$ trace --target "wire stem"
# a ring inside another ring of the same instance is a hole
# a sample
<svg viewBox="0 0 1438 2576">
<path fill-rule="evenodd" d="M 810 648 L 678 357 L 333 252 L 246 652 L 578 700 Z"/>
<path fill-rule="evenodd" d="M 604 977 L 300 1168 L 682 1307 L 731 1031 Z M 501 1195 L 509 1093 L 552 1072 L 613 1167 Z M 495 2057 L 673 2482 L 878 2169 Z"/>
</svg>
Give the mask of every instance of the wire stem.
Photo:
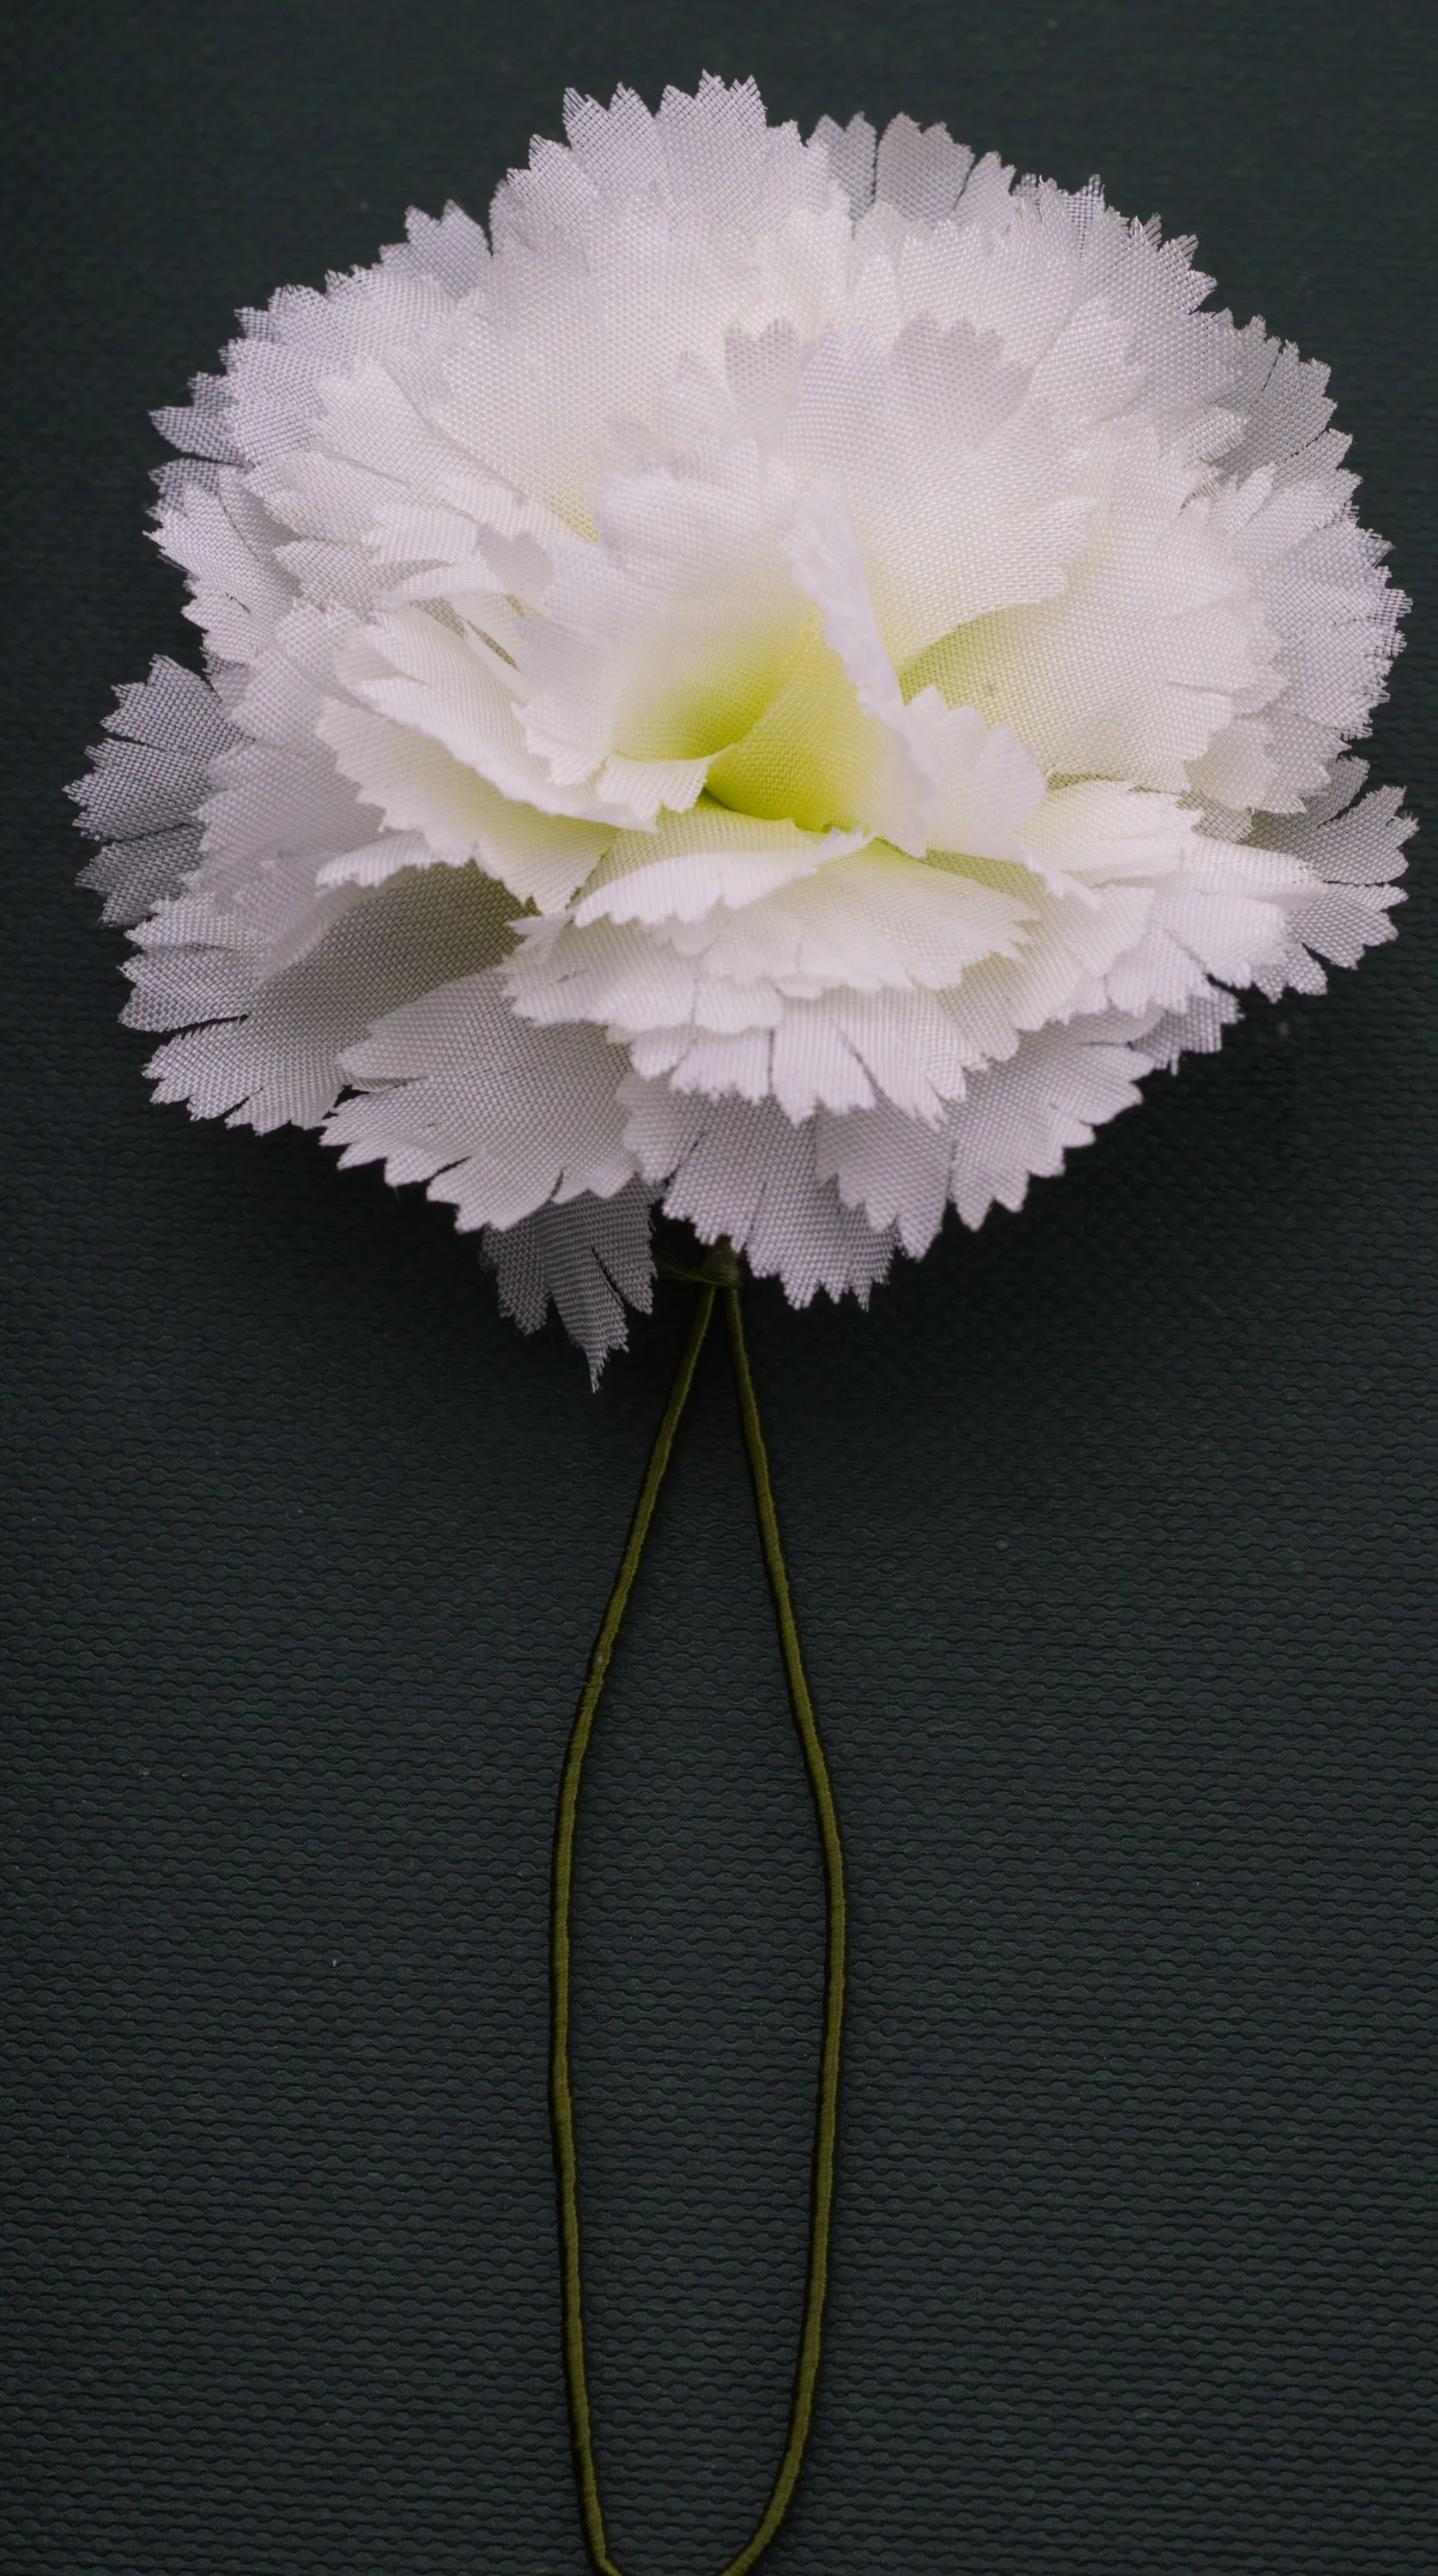
<svg viewBox="0 0 1438 2576">
<path fill-rule="evenodd" d="M 617 1578 L 597 1636 L 564 1764 L 558 1804 L 552 1881 L 550 2101 L 557 2175 L 565 2368 L 579 2498 L 586 2543 L 597 2576 L 624 2576 L 609 2547 L 599 2485 L 586 2356 L 578 2163 L 570 2056 L 575 1851 L 582 1776 L 601 1696 L 718 1294 L 723 1294 L 732 1366 L 764 1557 L 791 1701 L 819 1832 L 825 1878 L 826 1948 L 822 2036 L 814 2137 L 807 2272 L 802 2323 L 785 2445 L 764 2510 L 748 2541 L 718 2576 L 746 2576 L 776 2536 L 793 2500 L 812 2423 L 820 2361 L 830 2253 L 845 1989 L 846 1911 L 843 1857 L 837 1810 L 804 1668 L 743 1324 L 737 1266 L 725 1245 L 692 1277 L 699 1288 L 696 1310 L 644 1476 Z"/>
</svg>

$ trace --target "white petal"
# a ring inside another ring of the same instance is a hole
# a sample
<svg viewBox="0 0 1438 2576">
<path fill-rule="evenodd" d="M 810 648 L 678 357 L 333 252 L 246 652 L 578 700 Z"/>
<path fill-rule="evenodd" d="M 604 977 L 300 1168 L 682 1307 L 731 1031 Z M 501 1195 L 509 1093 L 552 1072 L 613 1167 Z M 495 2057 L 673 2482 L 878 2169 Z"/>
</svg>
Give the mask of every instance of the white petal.
<svg viewBox="0 0 1438 2576">
<path fill-rule="evenodd" d="M 497 675 L 490 657 L 419 607 L 394 610 L 371 625 L 336 657 L 336 676 L 355 697 L 444 749 L 459 766 L 511 798 L 550 813 L 612 821 L 624 819 L 595 809 L 594 800 L 557 790 L 546 767 L 525 746 L 509 689 Z"/>
<path fill-rule="evenodd" d="M 694 923 L 659 924 L 659 934 L 684 954 L 702 959 L 705 978 L 772 982 L 781 990 L 812 991 L 837 988 L 858 992 L 952 985 L 972 965 L 989 956 L 1017 954 L 1019 926 L 1032 917 L 1032 907 L 1016 895 L 912 860 L 880 843 L 871 843 L 733 912 L 722 908 Z"/>
<path fill-rule="evenodd" d="M 603 770 L 602 794 L 652 821 L 660 805 L 687 806 L 701 790 L 708 758 L 750 730 L 800 647 L 811 620 L 810 604 L 796 587 L 778 539 L 793 489 L 763 466 L 753 442 L 691 459 L 684 469 L 605 477 L 594 504 L 599 543 L 557 548 L 555 577 L 543 597 L 543 615 L 525 628 L 519 654 L 526 740 L 569 782 Z M 647 791 L 642 778 L 647 766 L 657 774 Z"/>
<path fill-rule="evenodd" d="M 186 613 L 204 632 L 211 652 L 226 660 L 254 664 L 273 646 L 279 623 L 294 604 L 296 584 L 277 560 L 275 548 L 281 534 L 234 470 L 186 467 L 169 479 L 157 518 L 156 541 L 163 552 L 189 574 L 194 599 Z"/>
<path fill-rule="evenodd" d="M 1003 726 L 988 727 L 974 708 L 947 708 L 937 689 L 929 688 L 913 699 L 908 708 L 910 724 L 921 729 L 937 773 L 937 787 L 928 822 L 929 849 L 1022 864 L 1032 854 L 1022 832 L 1045 798 L 1046 780 L 1030 752 Z"/>
<path fill-rule="evenodd" d="M 383 1018 L 344 1057 L 345 1078 L 366 1088 L 333 1113 L 326 1131 L 347 1164 L 383 1158 L 391 1182 L 428 1180 L 431 1196 L 454 1205 L 460 1230 L 512 1225 L 552 1199 L 613 1195 L 632 1176 L 634 1165 L 622 1143 L 623 1118 L 616 1093 L 626 1060 L 587 1025 L 542 1031 L 514 1017 L 501 979 L 491 971 L 439 987 Z"/>
<path fill-rule="evenodd" d="M 911 223 L 933 224 L 952 214 L 974 162 L 972 151 L 955 143 L 941 123 L 922 130 L 911 118 L 902 114 L 892 119 L 878 142 L 873 185 L 875 198 L 892 206 Z"/>
<path fill-rule="evenodd" d="M 650 1242 L 650 1191 L 632 1180 L 611 1198 L 585 1196 L 545 1205 L 509 1228 L 486 1227 L 481 1239 L 483 1253 L 496 1272 L 501 1311 L 511 1316 L 523 1331 L 531 1332 L 543 1325 L 552 1302 L 571 1337 L 586 1353 L 595 1383 L 610 1351 L 627 1346 L 626 1303 L 645 1313 L 651 1310 L 654 1274 Z"/>
<path fill-rule="evenodd" d="M 452 850 L 438 852 L 421 833 L 413 831 L 391 831 L 370 842 L 356 846 L 325 862 L 317 871 L 315 882 L 320 889 L 348 885 L 373 887 L 409 868 L 443 864 L 457 866 L 466 864 L 471 853 Z"/>
<path fill-rule="evenodd" d="M 1195 817 L 1173 798 L 1094 778 L 1052 790 L 1025 822 L 1021 837 L 1025 854 L 1051 885 L 1085 887 L 1132 877 L 1151 879 L 1172 873 L 1181 864 L 1194 835 Z"/>
<path fill-rule="evenodd" d="M 848 729 L 861 765 L 855 780 L 856 818 L 901 849 L 918 856 L 929 845 L 928 818 L 937 781 L 926 730 L 905 708 L 892 661 L 880 634 L 844 494 L 835 482 L 817 483 L 799 503 L 784 542 L 798 583 L 821 610 L 827 640 L 852 684 L 860 713 Z"/>
<path fill-rule="evenodd" d="M 1065 565 L 1079 550 L 1095 503 L 1081 480 L 1082 450 L 1071 449 L 1045 407 L 1028 402 L 1026 374 L 963 323 L 943 332 L 927 319 L 909 323 L 887 349 L 869 332 L 833 334 L 811 360 L 780 451 L 797 476 L 834 483 L 845 495 L 888 657 L 901 669 L 958 625 L 995 610 L 1050 597 L 1062 589 Z"/>
<path fill-rule="evenodd" d="M 414 726 L 335 698 L 324 706 L 316 729 L 335 754 L 341 768 L 394 829 L 424 835 L 437 857 L 454 860 L 474 856 L 523 900 L 548 908 L 564 903 L 587 876 L 613 837 L 611 827 L 564 818 L 509 796 L 430 735 Z"/>
<path fill-rule="evenodd" d="M 694 965 L 647 935 L 643 926 L 597 921 L 581 934 L 562 920 L 547 919 L 516 924 L 520 942 L 506 970 L 508 988 L 517 1012 L 545 1027 L 585 1019 L 626 1032 L 666 1027 L 692 1019 L 699 978 Z M 782 1007 L 776 997 L 769 1006 L 775 1018 Z"/>
<path fill-rule="evenodd" d="M 819 1179 L 834 1181 L 845 1206 L 860 1210 L 876 1232 L 894 1227 L 906 1252 L 917 1258 L 928 1248 L 942 1223 L 948 1202 L 952 1148 L 946 1125 L 924 1123 L 900 1112 L 889 1101 L 841 1117 L 821 1111 L 816 1123 L 816 1162 Z"/>
<path fill-rule="evenodd" d="M 81 882 L 105 892 L 105 920 L 133 925 L 159 900 L 173 895 L 199 862 L 202 836 L 197 811 L 208 786 L 213 760 L 238 739 L 221 703 L 207 683 L 165 657 L 158 657 L 146 681 L 119 688 L 115 712 L 104 721 L 108 740 L 91 748 L 92 769 L 68 790 L 80 809 L 77 827 L 105 844 L 81 873 Z"/>
<path fill-rule="evenodd" d="M 963 1102 L 951 1112 L 948 1131 L 952 1156 L 950 1194 L 965 1224 L 976 1228 L 995 1201 L 1013 1210 L 1022 1205 L 1030 1177 L 1057 1174 L 1067 1151 L 1091 1142 L 1097 1126 L 1139 1099 L 1138 1083 L 1148 1063 L 1126 1040 L 1127 1028 L 1111 1013 L 1028 1036 L 1010 1061 L 974 1079 Z"/>
<path fill-rule="evenodd" d="M 665 815 L 653 837 L 618 834 L 572 918 L 580 928 L 603 918 L 619 921 L 694 922 L 719 906 L 736 911 L 863 845 L 861 833 L 808 834 L 786 821 L 765 821 L 702 800 L 682 815 Z"/>
<path fill-rule="evenodd" d="M 738 1100 L 719 1102 L 685 1098 L 632 1076 L 626 1086 L 629 1115 L 627 1137 L 647 1180 L 664 1184 L 665 1212 L 690 1222 L 705 1242 L 726 1234 L 757 1276 L 779 1276 L 792 1305 L 807 1305 L 821 1286 L 834 1298 L 851 1290 L 863 1301 L 887 1272 L 895 1246 L 892 1231 L 872 1229 L 859 1214 L 845 1207 L 831 1183 L 820 1182 L 815 1165 L 813 1128 L 793 1126 L 772 1101 L 753 1108 Z"/>
<path fill-rule="evenodd" d="M 382 1014 L 453 976 L 490 963 L 507 942 L 503 900 L 492 883 L 473 870 L 432 869 L 400 878 L 357 901 L 351 888 L 330 899 L 347 904 L 342 917 L 302 962 L 256 988 L 252 961 L 219 948 L 174 954 L 177 970 L 191 965 L 192 1018 L 234 1013 L 221 1025 L 193 1029 L 161 1048 L 151 1065 L 160 1101 L 187 1100 L 195 1115 L 223 1115 L 264 1132 L 284 1123 L 319 1125 L 341 1088 L 340 1056 Z M 220 978 L 206 1001 L 205 974 Z"/>
<path fill-rule="evenodd" d="M 1011 727 L 1048 773 L 1107 777 L 1181 793 L 1188 771 L 1236 714 L 1275 695 L 1282 683 L 1274 661 L 1277 644 L 1248 577 L 1216 527 L 1206 489 L 1211 469 L 1181 450 L 1163 448 L 1146 425 L 1095 444 L 1093 465 L 1101 497 L 1084 550 L 1069 564 L 1061 594 L 978 619 L 919 658 L 908 680 L 936 681 L 951 703 L 973 705 Z"/>
</svg>

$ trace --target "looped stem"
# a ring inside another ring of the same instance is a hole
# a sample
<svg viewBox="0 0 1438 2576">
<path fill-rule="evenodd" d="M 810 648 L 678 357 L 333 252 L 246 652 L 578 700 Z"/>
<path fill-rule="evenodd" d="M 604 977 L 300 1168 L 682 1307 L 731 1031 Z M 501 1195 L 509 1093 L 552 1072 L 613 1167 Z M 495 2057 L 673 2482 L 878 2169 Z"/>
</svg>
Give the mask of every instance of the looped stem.
<svg viewBox="0 0 1438 2576">
<path fill-rule="evenodd" d="M 763 1551 L 794 1717 L 819 1831 L 825 1879 L 826 1943 L 823 2020 L 813 2156 L 807 2275 L 793 2395 L 785 2445 L 765 2508 L 748 2541 L 718 2576 L 746 2576 L 777 2534 L 792 2501 L 811 2428 L 821 2353 L 831 2234 L 845 1986 L 846 1908 L 842 1847 L 836 1806 L 804 1669 L 742 1320 L 737 1259 L 726 1242 L 713 1248 L 698 1271 L 671 1271 L 699 1286 L 696 1310 L 643 1479 L 615 1586 L 601 1623 L 567 1752 L 558 1802 L 552 1885 L 551 1944 L 552 2028 L 550 2098 L 557 2173 L 565 2366 L 579 2498 L 587 2547 L 597 2576 L 625 2576 L 609 2549 L 598 2479 L 588 2379 L 583 2308 L 578 2166 L 570 2056 L 574 1868 L 579 1796 L 598 1705 L 718 1295 L 724 1299 L 729 1345 Z"/>
</svg>

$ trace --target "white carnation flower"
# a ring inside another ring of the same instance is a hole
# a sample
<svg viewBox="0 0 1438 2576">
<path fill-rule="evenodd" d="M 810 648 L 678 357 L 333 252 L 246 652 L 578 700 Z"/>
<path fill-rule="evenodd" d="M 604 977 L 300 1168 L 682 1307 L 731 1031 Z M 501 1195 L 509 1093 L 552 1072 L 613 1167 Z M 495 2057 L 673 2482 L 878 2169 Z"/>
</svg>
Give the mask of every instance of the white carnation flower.
<svg viewBox="0 0 1438 2576">
<path fill-rule="evenodd" d="M 1402 606 L 1356 513 L 1319 366 L 1212 312 L 1187 244 L 960 148 L 943 129 L 768 126 L 757 89 L 705 80 L 696 96 L 566 102 L 567 148 L 543 141 L 494 198 L 490 238 L 454 206 L 358 274 L 279 294 L 163 426 L 186 457 L 163 472 L 158 542 L 189 575 L 208 679 L 163 661 L 122 702 L 80 798 L 104 849 L 86 874 L 136 936 L 131 1023 L 175 1032 L 154 1061 L 160 1097 L 264 1129 L 293 1120 L 453 1205 L 496 1263 L 507 1308 L 533 1326 L 553 1299 L 596 1365 L 650 1293 L 649 1213 L 656 1203 L 780 1277 L 792 1301 L 869 1286 L 931 1241 L 950 1203 L 973 1226 L 1131 1101 L 1146 1070 L 1217 1042 L 1240 987 L 1322 989 L 1324 968 L 1387 936 L 1406 823 L 1343 750 L 1380 696 Z"/>
</svg>

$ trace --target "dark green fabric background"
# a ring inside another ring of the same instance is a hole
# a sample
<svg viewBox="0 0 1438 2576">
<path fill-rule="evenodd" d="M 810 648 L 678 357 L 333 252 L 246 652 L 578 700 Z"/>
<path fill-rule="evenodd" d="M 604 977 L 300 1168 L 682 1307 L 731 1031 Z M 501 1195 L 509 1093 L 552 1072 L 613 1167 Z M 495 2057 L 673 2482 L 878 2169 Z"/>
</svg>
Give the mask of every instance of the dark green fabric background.
<svg viewBox="0 0 1438 2576">
<path fill-rule="evenodd" d="M 1421 607 L 1375 739 L 1376 776 L 1433 789 L 1435 15 L 1391 0 L 1011 0 L 575 5 L 575 0 L 50 0 L 10 17 L 8 143 L 3 974 L 11 1960 L 3 2209 L 14 2276 L 4 2567 L 26 2576 L 580 2576 L 558 2358 L 544 2086 L 546 1869 L 560 1747 L 685 1312 L 674 1288 L 595 1398 L 563 1338 L 517 1339 L 448 1215 L 337 1168 L 309 1136 L 260 1141 L 151 1109 L 62 799 L 117 682 L 194 639 L 142 530 L 158 443 L 147 422 L 273 286 L 373 257 L 413 203 L 474 209 L 578 86 L 756 71 L 776 114 L 912 113 L 1199 237 L 1225 299 L 1330 360 L 1364 495 Z M 773 2576 L 1406 2576 L 1435 2569 L 1433 1464 L 1438 907 L 1421 843 L 1400 938 L 1322 1000 L 1252 1010 L 1222 1055 L 1168 1077 L 1028 1207 L 899 1270 L 868 1315 L 753 1296 L 753 1328 L 800 1608 L 848 1831 L 856 1963 L 831 2341 L 811 2462 Z M 639 2576 L 705 2576 L 745 2535 L 778 2447 L 798 2297 L 819 1956 L 817 1868 L 719 1353 L 713 1353 L 621 1658 L 585 1807 L 579 2029 L 600 2419 L 617 2546 Z"/>
</svg>

